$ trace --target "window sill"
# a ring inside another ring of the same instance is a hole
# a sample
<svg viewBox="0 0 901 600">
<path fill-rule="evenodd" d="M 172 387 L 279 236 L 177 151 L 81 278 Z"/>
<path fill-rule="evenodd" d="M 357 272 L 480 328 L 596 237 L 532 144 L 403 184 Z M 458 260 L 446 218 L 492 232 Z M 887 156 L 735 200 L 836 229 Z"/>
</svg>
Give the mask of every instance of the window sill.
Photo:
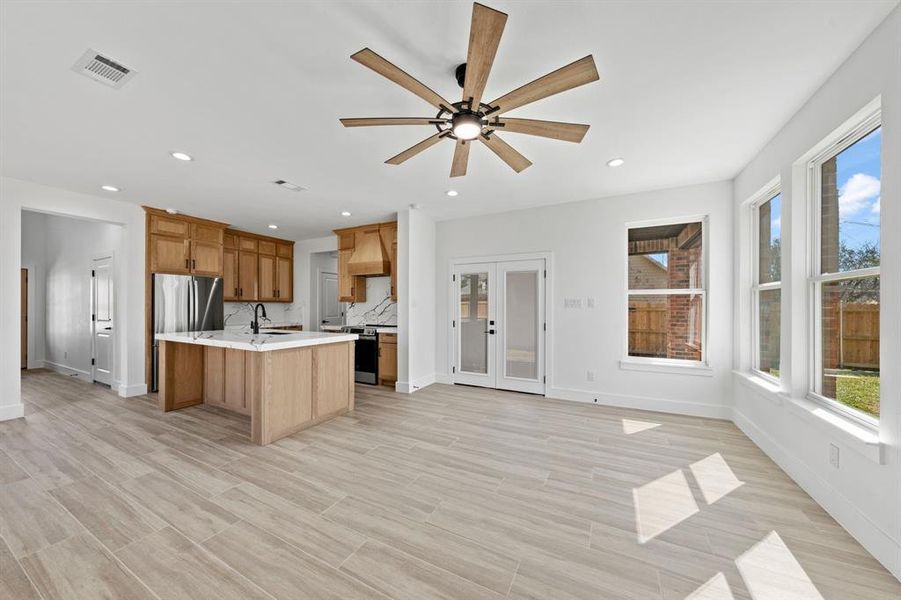
<svg viewBox="0 0 901 600">
<path fill-rule="evenodd" d="M 627 359 L 620 360 L 620 368 L 624 370 L 630 370 L 674 374 L 713 377 L 713 369 L 707 365 L 702 363 L 696 363 L 680 364 L 667 361 Z"/>
<path fill-rule="evenodd" d="M 862 455 L 877 464 L 884 464 L 883 444 L 880 442 L 878 432 L 806 398 L 795 398 L 781 391 L 780 386 L 755 374 L 744 372 L 734 371 L 738 381 L 772 403 L 786 408 L 800 418 L 810 423 L 838 442 Z"/>
</svg>

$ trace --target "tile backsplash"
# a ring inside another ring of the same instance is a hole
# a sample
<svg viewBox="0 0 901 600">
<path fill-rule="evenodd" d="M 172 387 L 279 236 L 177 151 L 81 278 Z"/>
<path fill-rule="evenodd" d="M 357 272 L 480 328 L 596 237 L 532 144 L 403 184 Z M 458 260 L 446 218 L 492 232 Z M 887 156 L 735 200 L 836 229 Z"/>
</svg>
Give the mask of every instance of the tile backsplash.
<svg viewBox="0 0 901 600">
<path fill-rule="evenodd" d="M 391 282 L 390 277 L 369 277 L 366 279 L 367 285 L 367 300 L 363 302 L 348 304 L 346 310 L 346 324 L 351 325 L 363 325 L 367 324 L 390 325 L 397 325 L 397 305 L 390 298 L 390 288 Z"/>
<path fill-rule="evenodd" d="M 303 324 L 303 311 L 298 303 L 264 303 L 269 323 L 282 325 L 289 324 Z M 248 326 L 253 321 L 255 303 L 244 303 L 224 302 L 225 328 Z M 267 322 L 261 319 L 261 323 Z"/>
</svg>

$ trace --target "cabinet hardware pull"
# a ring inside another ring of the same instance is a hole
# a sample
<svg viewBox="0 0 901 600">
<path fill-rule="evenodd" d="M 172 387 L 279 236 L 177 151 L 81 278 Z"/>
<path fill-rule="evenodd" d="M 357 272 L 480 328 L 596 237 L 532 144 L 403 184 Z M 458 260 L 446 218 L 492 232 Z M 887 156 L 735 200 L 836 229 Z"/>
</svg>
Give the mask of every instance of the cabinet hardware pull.
<svg viewBox="0 0 901 600">
<path fill-rule="evenodd" d="M 238 289 L 236 286 L 234 293 L 234 294 L 237 298 L 238 294 Z"/>
<path fill-rule="evenodd" d="M 189 259 L 186 258 L 185 261 L 185 268 L 188 269 L 190 268 Z"/>
<path fill-rule="evenodd" d="M 192 269 L 196 269 L 196 259 L 192 259 Z"/>
<path fill-rule="evenodd" d="M 243 288 L 239 288 L 239 297 L 243 297 Z"/>
</svg>

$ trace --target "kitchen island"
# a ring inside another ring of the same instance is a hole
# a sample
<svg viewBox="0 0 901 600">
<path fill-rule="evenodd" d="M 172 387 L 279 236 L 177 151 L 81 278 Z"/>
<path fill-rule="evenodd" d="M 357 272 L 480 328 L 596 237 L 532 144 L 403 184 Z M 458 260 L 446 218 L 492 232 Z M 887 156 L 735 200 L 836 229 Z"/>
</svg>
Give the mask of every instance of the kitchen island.
<svg viewBox="0 0 901 600">
<path fill-rule="evenodd" d="M 250 416 L 252 442 L 264 445 L 352 410 L 354 405 L 354 345 L 357 335 L 313 332 L 269 331 L 256 334 L 222 330 L 214 331 L 156 334 L 159 345 L 159 397 L 161 410 L 170 411 L 204 403 Z"/>
</svg>

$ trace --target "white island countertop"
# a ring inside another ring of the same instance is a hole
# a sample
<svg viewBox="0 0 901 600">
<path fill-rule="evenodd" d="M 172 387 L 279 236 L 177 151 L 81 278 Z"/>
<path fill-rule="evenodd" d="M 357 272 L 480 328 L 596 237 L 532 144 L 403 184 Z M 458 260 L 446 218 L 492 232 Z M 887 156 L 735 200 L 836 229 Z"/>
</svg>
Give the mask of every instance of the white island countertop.
<svg viewBox="0 0 901 600">
<path fill-rule="evenodd" d="M 222 330 L 195 332 L 162 333 L 154 335 L 157 341 L 163 341 L 228 348 L 249 351 L 270 351 L 327 344 L 354 341 L 358 339 L 357 334 L 292 331 L 286 331 L 279 334 L 277 329 L 266 329 L 256 335 L 240 331 L 228 330 Z"/>
</svg>

